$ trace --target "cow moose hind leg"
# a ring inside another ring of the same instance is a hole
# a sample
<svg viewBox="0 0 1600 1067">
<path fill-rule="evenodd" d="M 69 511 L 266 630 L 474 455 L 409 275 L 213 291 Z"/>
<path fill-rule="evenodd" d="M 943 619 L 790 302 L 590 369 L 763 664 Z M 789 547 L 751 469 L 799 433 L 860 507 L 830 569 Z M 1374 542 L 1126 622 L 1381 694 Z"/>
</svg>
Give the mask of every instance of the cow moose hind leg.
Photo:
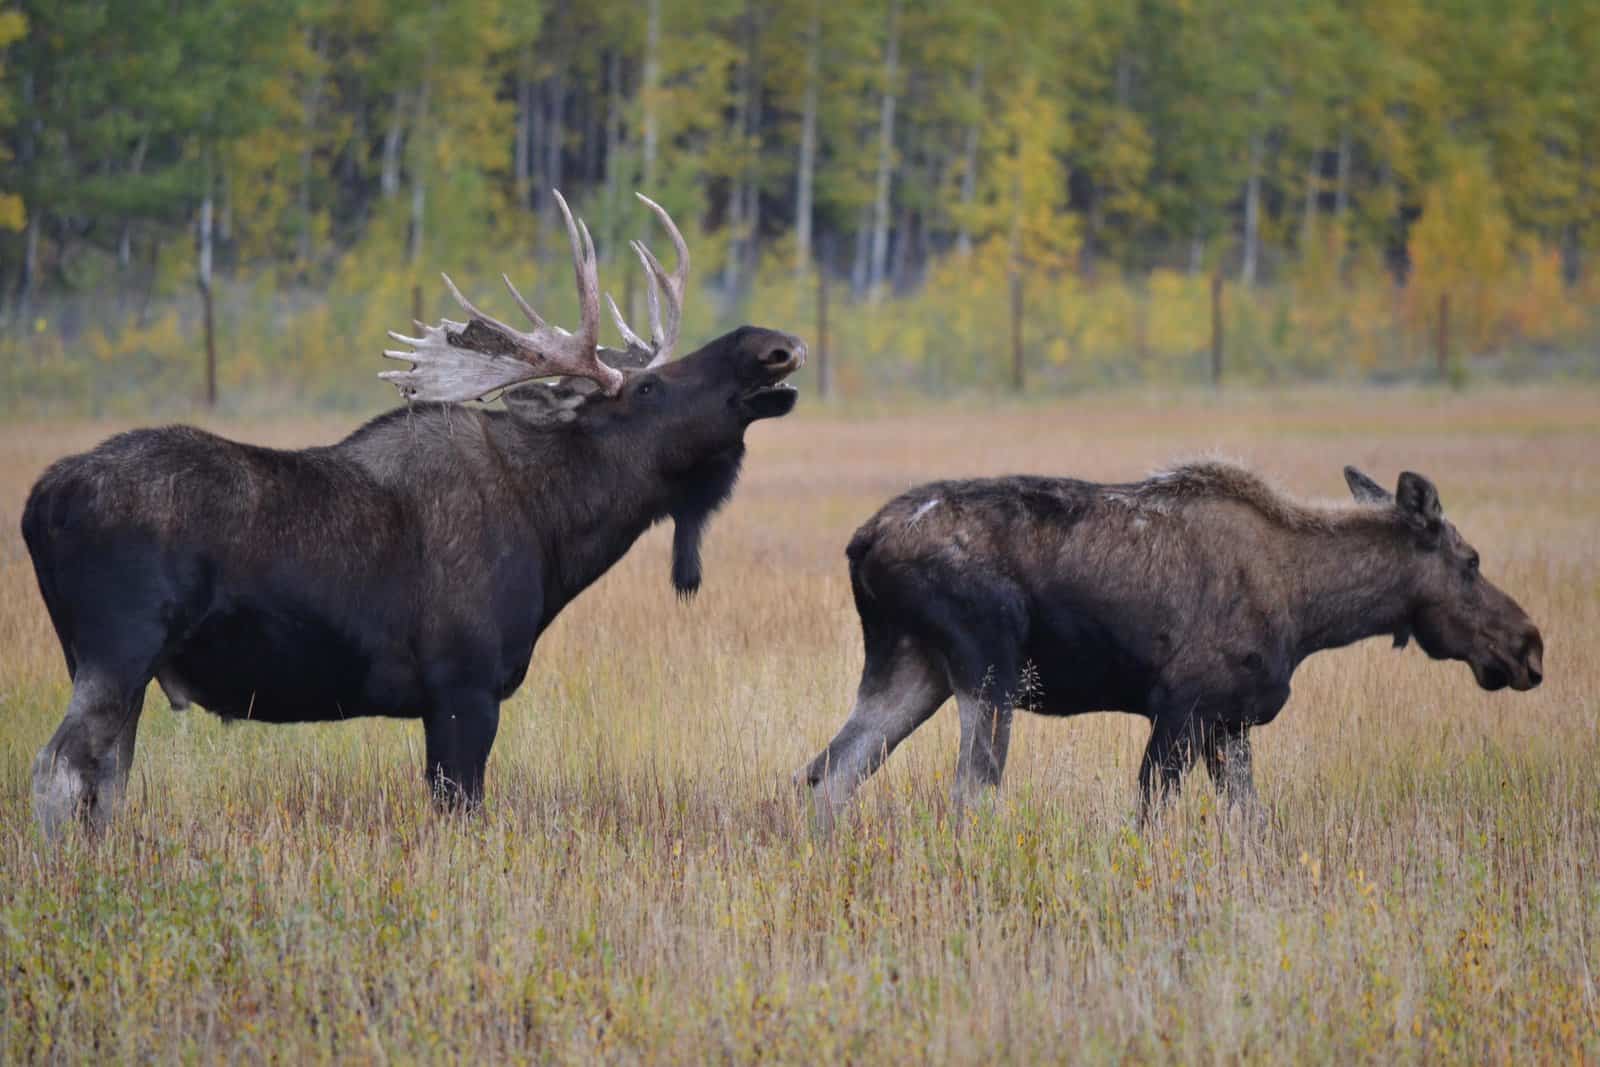
<svg viewBox="0 0 1600 1067">
<path fill-rule="evenodd" d="M 120 683 L 88 669 L 78 669 L 66 715 L 51 740 L 39 751 L 33 766 L 32 797 L 36 820 L 47 839 L 56 840 L 71 823 L 80 821 L 95 831 L 106 827 L 120 805 L 134 754 L 137 725 L 142 710 L 145 684 Z"/>
<path fill-rule="evenodd" d="M 1208 773 L 1230 812 L 1238 811 L 1260 823 L 1264 818 L 1253 780 L 1252 750 L 1248 723 L 1218 724 L 1205 732 L 1201 745 L 1201 750 Z"/>
<path fill-rule="evenodd" d="M 853 710 L 836 737 L 795 776 L 797 784 L 811 788 L 817 827 L 827 833 L 860 783 L 872 774 L 895 748 L 942 705 L 951 692 L 943 667 L 912 637 L 902 635 L 869 641 L 864 669 Z"/>
<path fill-rule="evenodd" d="M 491 694 L 458 690 L 441 694 L 434 707 L 424 719 L 426 755 L 426 775 L 436 809 L 442 812 L 473 812 L 482 807 L 486 764 L 498 730 L 499 704 Z"/>
</svg>

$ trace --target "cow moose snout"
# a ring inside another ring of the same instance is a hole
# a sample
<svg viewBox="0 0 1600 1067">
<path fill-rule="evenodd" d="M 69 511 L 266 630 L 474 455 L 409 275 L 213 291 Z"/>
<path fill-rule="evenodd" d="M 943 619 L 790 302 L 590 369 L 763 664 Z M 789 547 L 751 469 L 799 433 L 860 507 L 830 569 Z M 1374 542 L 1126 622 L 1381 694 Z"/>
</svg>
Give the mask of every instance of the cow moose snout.
<svg viewBox="0 0 1600 1067">
<path fill-rule="evenodd" d="M 1540 633 L 1536 628 L 1530 630 L 1524 641 L 1519 659 L 1522 665 L 1525 676 L 1527 690 L 1540 686 L 1543 677 L 1542 664 L 1543 643 Z"/>
</svg>

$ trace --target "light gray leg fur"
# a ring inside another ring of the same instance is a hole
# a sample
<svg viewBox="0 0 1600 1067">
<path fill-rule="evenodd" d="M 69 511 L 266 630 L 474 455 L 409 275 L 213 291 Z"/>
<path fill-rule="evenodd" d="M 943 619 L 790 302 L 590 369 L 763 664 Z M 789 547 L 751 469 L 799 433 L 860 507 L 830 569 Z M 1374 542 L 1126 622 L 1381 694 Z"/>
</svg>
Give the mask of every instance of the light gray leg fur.
<svg viewBox="0 0 1600 1067">
<path fill-rule="evenodd" d="M 133 756 L 137 724 L 143 701 L 143 689 L 130 694 L 80 669 L 65 718 L 49 742 L 43 747 L 34 761 L 32 793 L 35 817 L 46 838 L 55 840 L 74 819 L 82 819 L 97 830 L 109 822 L 123 796 Z"/>
<path fill-rule="evenodd" d="M 961 728 L 961 744 L 952 791 L 952 801 L 958 821 L 967 806 L 975 802 L 991 800 L 1002 780 L 1007 757 L 1014 710 L 1007 693 L 992 701 L 981 694 L 957 691 Z"/>
<path fill-rule="evenodd" d="M 831 742 L 796 775 L 797 785 L 810 786 L 818 827 L 824 831 L 830 830 L 837 816 L 861 782 L 873 773 L 901 741 L 931 716 L 951 694 L 945 675 L 911 638 L 903 638 L 897 643 L 890 665 L 869 664 L 861 682 L 852 714 Z"/>
</svg>

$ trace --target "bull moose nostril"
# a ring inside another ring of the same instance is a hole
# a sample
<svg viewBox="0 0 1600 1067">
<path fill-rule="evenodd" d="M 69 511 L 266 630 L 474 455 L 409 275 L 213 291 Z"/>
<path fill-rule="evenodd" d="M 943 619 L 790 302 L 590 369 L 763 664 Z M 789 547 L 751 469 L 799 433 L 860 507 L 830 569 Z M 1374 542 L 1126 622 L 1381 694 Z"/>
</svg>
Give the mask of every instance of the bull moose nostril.
<svg viewBox="0 0 1600 1067">
<path fill-rule="evenodd" d="M 771 350 L 761 357 L 763 362 L 769 364 L 781 364 L 789 362 L 793 356 L 787 348 L 776 348 Z"/>
</svg>

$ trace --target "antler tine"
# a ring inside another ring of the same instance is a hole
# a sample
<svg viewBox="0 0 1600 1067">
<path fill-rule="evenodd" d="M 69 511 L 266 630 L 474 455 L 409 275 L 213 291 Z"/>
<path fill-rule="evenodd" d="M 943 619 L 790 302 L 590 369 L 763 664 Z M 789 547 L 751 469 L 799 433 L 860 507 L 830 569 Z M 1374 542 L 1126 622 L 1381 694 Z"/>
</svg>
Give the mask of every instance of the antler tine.
<svg viewBox="0 0 1600 1067">
<path fill-rule="evenodd" d="M 593 244 L 586 226 L 574 217 L 559 190 L 551 190 L 565 221 L 573 253 L 575 273 L 580 305 L 580 328 L 576 336 L 592 349 L 598 345 L 599 325 L 599 292 L 597 262 Z"/>
<path fill-rule="evenodd" d="M 671 358 L 677 339 L 690 260 L 686 241 L 668 213 L 660 205 L 643 194 L 635 192 L 636 197 L 651 209 L 666 230 L 675 250 L 676 268 L 670 274 L 642 241 L 633 242 L 634 249 L 642 261 L 651 280 L 651 306 L 652 328 L 655 353 L 648 366 L 657 366 Z M 665 293 L 664 303 L 658 298 L 657 287 Z"/>
<path fill-rule="evenodd" d="M 631 348 L 647 354 L 653 351 L 652 347 L 641 338 L 629 327 L 613 297 L 608 292 L 605 297 L 615 324 L 625 343 Z"/>
<path fill-rule="evenodd" d="M 547 328 L 548 324 L 543 319 L 522 295 L 512 282 L 507 274 L 502 273 L 501 277 L 505 285 L 516 302 L 524 313 L 536 328 Z"/>
<path fill-rule="evenodd" d="M 441 272 L 442 279 L 457 303 L 468 313 L 469 317 L 480 319 L 494 327 L 515 336 L 518 332 L 511 327 L 476 307 L 465 297 L 447 274 Z"/>
</svg>

